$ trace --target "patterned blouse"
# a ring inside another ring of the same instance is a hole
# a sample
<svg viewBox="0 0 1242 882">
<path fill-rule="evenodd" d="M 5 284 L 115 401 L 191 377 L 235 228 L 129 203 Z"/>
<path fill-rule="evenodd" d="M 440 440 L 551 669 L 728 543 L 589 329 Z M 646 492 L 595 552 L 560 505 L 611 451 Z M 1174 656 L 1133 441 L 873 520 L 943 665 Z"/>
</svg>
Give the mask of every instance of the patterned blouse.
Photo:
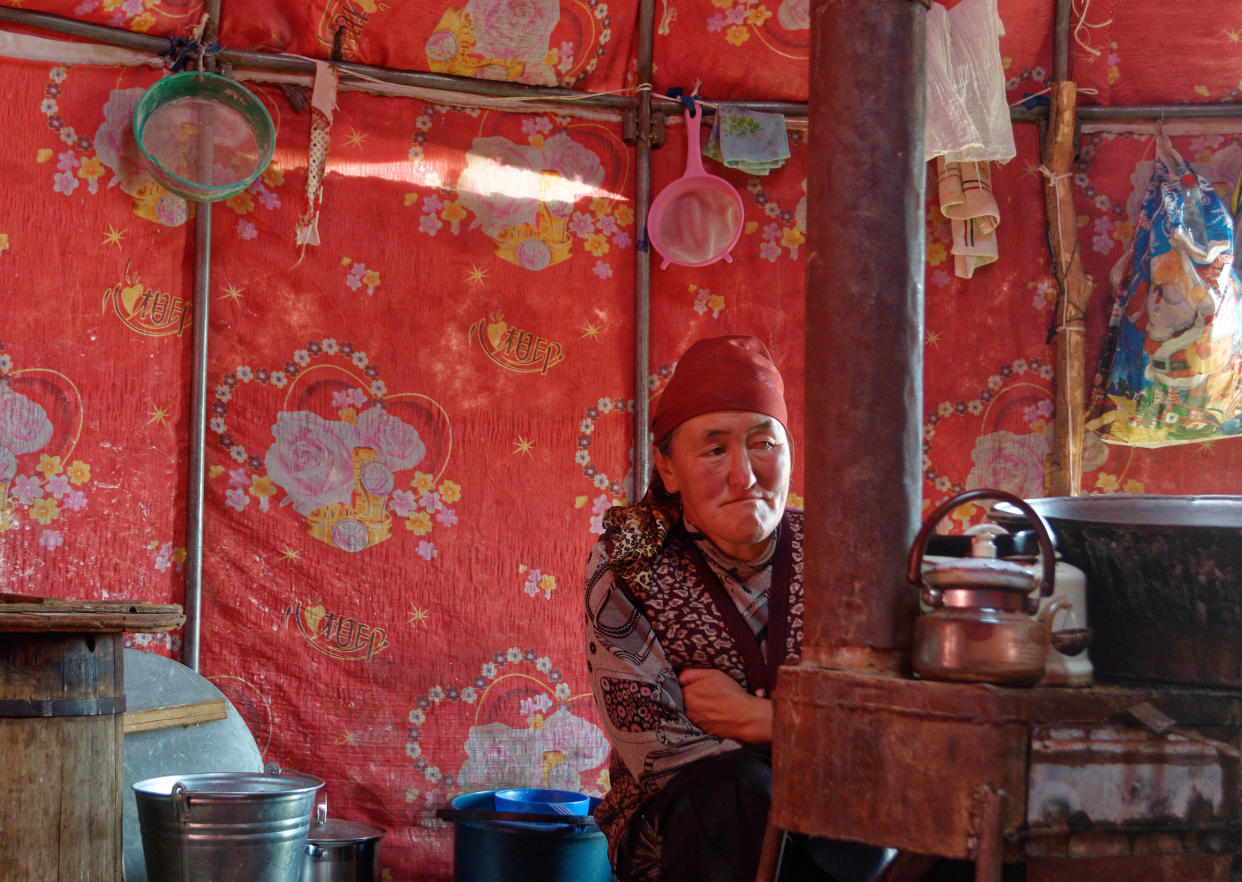
<svg viewBox="0 0 1242 882">
<path fill-rule="evenodd" d="M 718 668 L 753 693 L 759 684 L 749 684 L 744 661 L 698 572 L 688 543 L 693 542 L 767 652 L 768 599 L 776 541 L 756 561 L 741 561 L 721 552 L 687 520 L 680 530 L 675 514 L 645 503 L 606 512 L 604 535 L 591 552 L 586 571 L 586 622 L 587 656 L 594 694 L 612 745 L 610 760 L 611 789 L 594 813 L 596 821 L 609 840 L 609 854 L 615 865 L 618 845 L 636 811 L 684 765 L 713 754 L 738 748 L 738 742 L 709 735 L 695 726 L 685 714 L 678 673 L 686 667 Z M 803 512 L 787 509 L 781 528 L 791 530 L 793 561 L 786 642 L 787 664 L 800 653 L 803 631 L 802 554 Z"/>
</svg>

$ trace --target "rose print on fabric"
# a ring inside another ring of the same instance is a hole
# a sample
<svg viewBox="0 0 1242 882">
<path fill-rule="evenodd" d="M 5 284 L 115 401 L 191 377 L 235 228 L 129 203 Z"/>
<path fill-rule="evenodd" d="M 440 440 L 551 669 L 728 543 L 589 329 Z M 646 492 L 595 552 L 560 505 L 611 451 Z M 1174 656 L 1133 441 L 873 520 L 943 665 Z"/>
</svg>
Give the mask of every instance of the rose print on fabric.
<svg viewBox="0 0 1242 882">
<path fill-rule="evenodd" d="M 495 652 L 468 684 L 437 683 L 416 699 L 408 715 L 406 751 L 422 781 L 407 790 L 406 799 L 434 809 L 458 792 L 507 787 L 545 787 L 599 795 L 608 784 L 604 769 L 610 745 L 603 731 L 583 715 L 591 713 L 595 703 L 589 688 L 575 693 L 551 659 L 534 650 L 512 647 Z M 438 744 L 452 745 L 450 753 L 439 757 L 434 751 Z M 470 721 L 467 729 L 460 729 L 463 716 Z M 466 759 L 459 760 L 463 739 Z"/>
<path fill-rule="evenodd" d="M 447 9 L 424 45 L 430 71 L 493 80 L 522 82 L 537 85 L 557 85 L 557 78 L 550 51 L 551 36 L 560 18 L 560 0 L 468 0 L 464 7 Z"/>
<path fill-rule="evenodd" d="M 171 193 L 155 180 L 144 165 L 131 127 L 134 109 L 144 90 L 140 88 L 113 89 L 103 107 L 104 120 L 95 131 L 94 140 L 85 137 L 77 138 L 73 144 L 81 153 L 71 150 L 59 158 L 63 176 L 66 163 L 71 163 L 81 170 L 79 175 L 97 166 L 94 178 L 87 177 L 89 192 L 97 192 L 96 180 L 108 169 L 114 175 L 107 186 L 116 186 L 133 199 L 133 212 L 140 217 L 165 226 L 180 226 L 190 218 L 189 202 Z M 55 68 L 45 93 L 55 92 L 44 101 L 54 101 L 59 96 L 65 76 L 62 68 L 59 77 Z M 55 189 L 65 193 L 65 185 L 76 186 L 71 178 L 58 176 Z M 95 155 L 88 154 L 93 146 Z"/>
<path fill-rule="evenodd" d="M 374 449 L 382 463 L 395 472 L 412 468 L 421 462 L 426 452 L 425 446 L 414 429 L 379 407 L 373 407 L 359 414 L 356 419 L 357 438 L 360 445 Z"/>
<path fill-rule="evenodd" d="M 575 205 L 584 197 L 595 196 L 606 175 L 598 156 L 562 132 L 541 140 L 541 145 L 519 145 L 502 136 L 476 138 L 467 156 L 467 166 L 456 183 L 460 204 L 475 217 L 469 228 L 478 228 L 495 242 L 497 256 L 529 270 L 538 271 L 570 258 L 574 233 L 586 241 L 588 249 L 598 256 L 608 249 L 605 237 L 596 236 L 592 218 L 590 232 L 574 214 Z"/>
<path fill-rule="evenodd" d="M 461 486 L 444 476 L 452 435 L 444 409 L 424 395 L 390 391 L 367 355 L 349 343 L 329 338 L 309 342 L 278 370 L 243 365 L 226 374 L 216 387 L 210 426 L 220 445 L 239 466 L 228 470 L 225 506 L 243 512 L 255 501 L 261 513 L 288 507 L 303 519 L 310 536 L 343 551 L 356 552 L 389 539 L 394 531 L 394 514 L 417 539 L 414 553 L 428 562 L 439 554 L 432 533 L 455 526 L 458 518 L 452 505 L 461 499 Z M 227 421 L 232 401 L 242 387 L 259 388 L 266 386 L 280 391 L 287 408 L 277 411 L 263 456 L 249 452 L 245 444 L 230 432 Z M 226 468 L 213 467 L 212 478 L 225 476 Z"/>
<path fill-rule="evenodd" d="M 429 71 L 473 78 L 571 87 L 596 68 L 612 35 L 608 6 L 598 0 L 588 0 L 562 8 L 560 0 L 469 0 L 463 7 L 453 6 L 445 10 L 423 46 Z M 561 38 L 553 38 L 559 26 Z"/>
<path fill-rule="evenodd" d="M 1052 365 L 1037 359 L 1019 359 L 997 368 L 973 400 L 941 401 L 925 413 L 923 451 L 924 498 L 930 507 L 967 489 L 982 487 L 1000 489 L 1025 498 L 1044 496 L 1047 457 L 1051 452 L 1051 435 L 1053 419 Z M 984 515 L 983 507 L 966 505 L 953 514 L 962 518 L 962 528 L 971 525 Z M 1084 459 L 1084 468 L 1097 466 L 1093 447 L 1090 467 Z"/>
<path fill-rule="evenodd" d="M 1007 431 L 999 431 L 977 438 L 972 455 L 975 464 L 966 480 L 966 487 L 1000 489 L 1022 498 L 1041 497 L 1044 492 L 1045 460 L 1052 448 L 1046 434 L 1017 434 Z"/>
<path fill-rule="evenodd" d="M 353 448 L 359 444 L 355 428 L 344 422 L 330 422 L 308 411 L 280 413 L 272 430 L 276 442 L 266 451 L 265 462 L 269 477 L 286 492 L 288 500 L 299 514 L 308 515 L 315 509 L 331 503 L 346 503 L 353 492 Z"/>
<path fill-rule="evenodd" d="M 625 252 L 634 247 L 635 213 L 628 199 L 620 194 L 628 171 L 625 146 L 614 133 L 560 116 L 532 115 L 488 121 L 489 129 L 504 132 L 475 137 L 463 154 L 467 165 L 457 176 L 456 184 L 441 185 L 431 192 L 407 192 L 403 204 L 419 210 L 418 231 L 428 236 L 478 230 L 493 240 L 496 257 L 536 272 L 570 259 L 578 246 L 589 260 L 590 271 L 601 279 L 613 278 L 619 265 L 629 265 Z M 418 164 L 427 161 L 426 147 L 435 120 L 442 115 L 480 116 L 477 110 L 450 111 L 428 104 L 416 121 L 409 157 Z M 619 183 L 604 185 L 615 176 Z"/>
<path fill-rule="evenodd" d="M 16 456 L 37 451 L 46 445 L 52 436 L 53 428 L 43 408 L 28 398 L 12 390 L 8 383 L 0 382 L 0 450 L 7 454 L 15 470 Z M 11 479 L 15 471 L 5 473 L 4 462 L 0 461 L 0 479 Z"/>
<path fill-rule="evenodd" d="M 184 4 L 170 3 L 152 3 L 141 0 L 78 0 L 73 6 L 72 10 L 75 17 L 100 23 L 115 28 L 144 33 L 150 32 L 160 27 L 177 27 L 184 18 Z"/>
<path fill-rule="evenodd" d="M 782 0 L 777 11 L 777 19 L 781 26 L 788 30 L 810 29 L 810 0 Z"/>
<path fill-rule="evenodd" d="M 42 370 L 12 371 L 12 359 L 0 347 L 0 534 L 19 527 L 22 516 L 43 528 L 37 539 L 38 545 L 49 552 L 57 552 L 67 541 L 62 519 L 66 513 L 82 511 L 88 503 L 84 486 L 92 479 L 90 463 L 72 457 L 72 440 L 80 429 L 81 408 L 74 385 L 56 372 Z M 77 425 L 55 425 L 49 416 L 49 409 L 54 413 L 69 413 Z"/>
<path fill-rule="evenodd" d="M 505 137 L 476 138 L 467 156 L 467 167 L 458 180 L 458 191 L 462 204 L 476 216 L 470 227 L 480 227 L 486 235 L 496 238 L 504 229 L 522 224 L 531 225 L 535 223 L 539 202 L 513 186 L 513 182 L 522 179 L 523 175 L 537 174 L 543 167 L 541 151 L 537 147 L 517 145 Z"/>
<path fill-rule="evenodd" d="M 552 33 L 560 17 L 560 0 L 469 0 L 462 11 L 473 19 L 477 52 L 483 57 L 523 62 L 523 71 L 520 80 L 531 84 L 552 85 L 556 83 L 555 73 L 546 62 Z"/>
<path fill-rule="evenodd" d="M 458 784 L 464 791 L 501 786 L 549 788 L 579 792 L 582 788 L 582 773 L 600 765 L 607 753 L 607 744 L 599 744 L 603 732 L 596 726 L 562 708 L 535 723 L 519 729 L 499 722 L 471 728 L 464 747 L 467 757 L 459 771 Z M 545 693 L 526 701 L 529 717 L 542 717 L 542 711 L 554 705 Z"/>
</svg>

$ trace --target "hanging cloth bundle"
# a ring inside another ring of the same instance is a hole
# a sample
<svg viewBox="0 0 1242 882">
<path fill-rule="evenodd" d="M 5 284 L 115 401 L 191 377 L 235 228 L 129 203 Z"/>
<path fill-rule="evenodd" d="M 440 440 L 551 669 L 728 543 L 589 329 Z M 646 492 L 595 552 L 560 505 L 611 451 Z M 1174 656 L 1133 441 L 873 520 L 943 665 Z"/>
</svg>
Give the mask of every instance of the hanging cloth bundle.
<svg viewBox="0 0 1242 882">
<path fill-rule="evenodd" d="M 1239 278 L 1233 267 L 1234 232 L 1229 210 L 1205 180 L 1193 171 L 1161 132 L 1154 170 L 1141 206 L 1135 236 L 1113 272 L 1115 300 L 1096 382 L 1093 419 L 1090 424 L 1106 442 L 1153 447 L 1242 435 L 1242 302 L 1239 295 Z"/>
<path fill-rule="evenodd" d="M 1006 162 L 1016 154 L 999 45 L 1004 29 L 995 0 L 964 0 L 948 11 L 941 3 L 933 3 L 929 9 L 926 44 L 926 100 L 925 157 L 936 160 L 940 209 L 951 222 L 955 275 L 970 279 L 977 268 L 997 260 L 998 252 L 995 230 L 1000 221 L 999 209 L 991 188 L 990 161 Z"/>
<path fill-rule="evenodd" d="M 339 76 L 335 67 L 326 62 L 317 61 L 311 101 L 311 131 L 304 207 L 296 223 L 296 241 L 298 245 L 320 245 L 317 226 L 322 200 L 323 181 L 333 116 L 335 108 Z"/>
</svg>

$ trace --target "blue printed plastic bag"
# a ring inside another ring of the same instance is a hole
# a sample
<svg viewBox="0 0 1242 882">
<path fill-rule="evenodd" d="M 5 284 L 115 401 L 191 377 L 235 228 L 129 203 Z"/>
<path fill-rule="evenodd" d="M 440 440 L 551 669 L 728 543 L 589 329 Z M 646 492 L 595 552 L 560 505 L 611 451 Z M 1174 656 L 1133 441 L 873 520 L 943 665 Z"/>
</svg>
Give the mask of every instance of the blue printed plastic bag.
<svg viewBox="0 0 1242 882">
<path fill-rule="evenodd" d="M 1090 425 L 1108 442 L 1153 447 L 1242 434 L 1242 313 L 1238 277 L 1233 267 L 1234 231 L 1229 211 L 1212 189 L 1174 150 L 1166 137 L 1160 134 L 1155 169 L 1140 209 L 1135 236 L 1125 257 L 1096 384 L 1095 411 Z"/>
</svg>

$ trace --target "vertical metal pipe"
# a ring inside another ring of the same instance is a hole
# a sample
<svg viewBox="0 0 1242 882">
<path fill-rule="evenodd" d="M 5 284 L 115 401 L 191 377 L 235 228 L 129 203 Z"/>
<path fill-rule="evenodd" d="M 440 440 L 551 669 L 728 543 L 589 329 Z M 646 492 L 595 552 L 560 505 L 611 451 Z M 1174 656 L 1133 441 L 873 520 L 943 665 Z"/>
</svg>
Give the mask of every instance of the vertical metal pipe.
<svg viewBox="0 0 1242 882">
<path fill-rule="evenodd" d="M 1062 82 L 1069 78 L 1068 68 L 1069 64 L 1069 31 L 1072 0 L 1056 0 L 1054 27 L 1054 45 L 1053 82 Z"/>
<path fill-rule="evenodd" d="M 189 467 L 187 476 L 186 549 L 184 612 L 186 616 L 181 661 L 195 672 L 199 670 L 201 623 L 202 549 L 204 507 L 206 400 L 211 234 L 211 203 L 199 203 L 196 216 L 193 341 L 193 368 L 191 386 Z"/>
<path fill-rule="evenodd" d="M 210 315 L 211 203 L 204 202 L 197 205 L 195 235 L 194 311 L 193 330 L 193 366 L 191 382 L 190 431 L 187 484 L 186 571 L 184 605 L 186 624 L 183 634 L 182 663 L 198 672 L 201 638 L 202 553 L 205 475 L 206 416 L 208 336 Z M 205 45 L 214 42 L 218 33 L 220 0 L 209 0 L 207 7 L 208 20 L 202 40 Z M 215 69 L 214 59 L 208 56 L 203 62 L 204 69 Z"/>
<path fill-rule="evenodd" d="M 904 579 L 906 557 L 920 521 L 925 187 L 924 135 L 926 6 L 911 0 L 815 0 L 812 6 L 809 121 L 806 317 L 807 498 L 804 662 L 830 668 L 900 670 L 906 666 L 916 595 Z"/>
<path fill-rule="evenodd" d="M 650 331 L 650 290 L 651 264 L 646 234 L 646 220 L 650 203 L 651 174 L 650 169 L 651 139 L 651 94 L 649 88 L 640 88 L 637 98 L 637 116 L 635 202 L 638 236 L 635 256 L 634 402 L 634 433 L 633 448 L 634 500 L 642 498 L 647 486 L 650 467 L 650 446 L 648 441 L 649 399 L 648 379 Z M 655 23 L 655 0 L 643 0 L 639 10 L 637 60 L 637 76 L 640 87 L 650 86 L 653 69 L 653 47 Z"/>
</svg>

